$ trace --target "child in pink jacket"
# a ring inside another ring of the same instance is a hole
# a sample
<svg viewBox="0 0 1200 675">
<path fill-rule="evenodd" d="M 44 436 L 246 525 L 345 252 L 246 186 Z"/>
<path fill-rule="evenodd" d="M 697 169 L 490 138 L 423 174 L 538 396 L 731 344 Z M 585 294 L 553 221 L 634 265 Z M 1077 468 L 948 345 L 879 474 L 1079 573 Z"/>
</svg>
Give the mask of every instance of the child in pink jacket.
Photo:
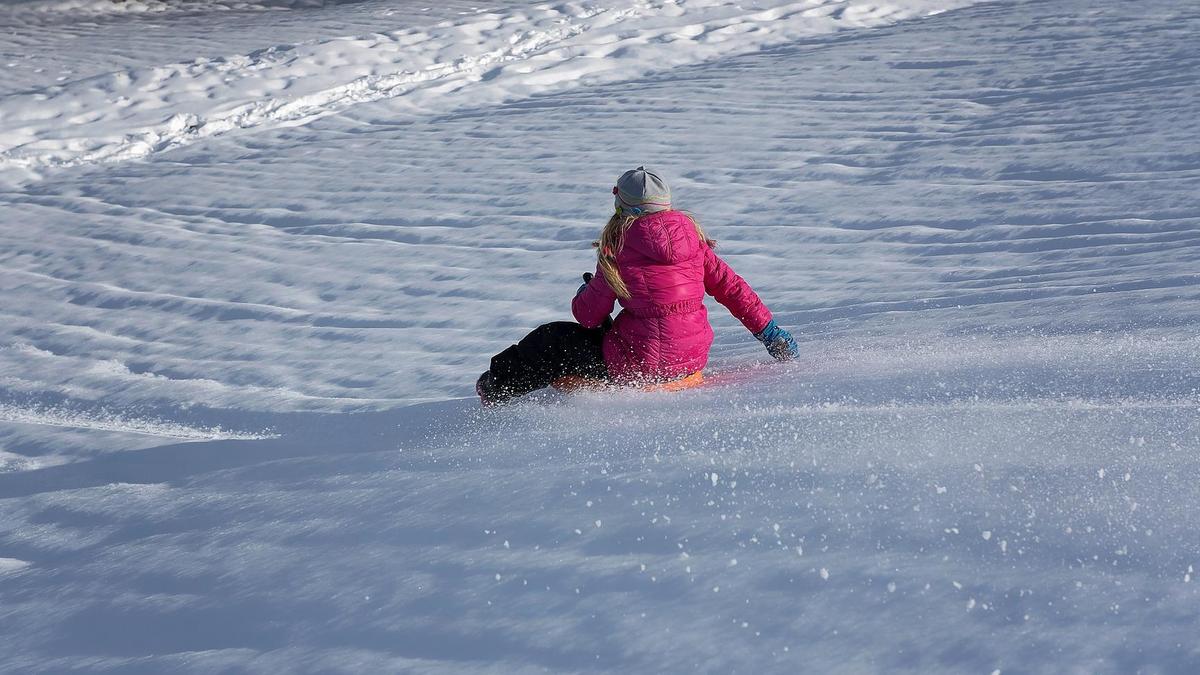
<svg viewBox="0 0 1200 675">
<path fill-rule="evenodd" d="M 749 285 L 715 254 L 713 244 L 689 215 L 671 209 L 670 190 L 656 173 L 642 167 L 623 173 L 613 190 L 616 210 L 600 235 L 596 275 L 587 274 L 571 305 L 576 322 L 554 322 L 538 327 L 519 342 L 493 357 L 490 369 L 478 378 L 476 389 L 484 405 L 497 404 L 546 386 L 566 375 L 618 383 L 663 382 L 685 377 L 704 368 L 713 337 L 703 300 L 706 293 L 723 305 L 780 361 L 795 357 L 799 350 L 792 336 L 774 322 L 772 315 Z M 609 317 L 618 301 L 622 309 L 614 321 Z"/>
</svg>

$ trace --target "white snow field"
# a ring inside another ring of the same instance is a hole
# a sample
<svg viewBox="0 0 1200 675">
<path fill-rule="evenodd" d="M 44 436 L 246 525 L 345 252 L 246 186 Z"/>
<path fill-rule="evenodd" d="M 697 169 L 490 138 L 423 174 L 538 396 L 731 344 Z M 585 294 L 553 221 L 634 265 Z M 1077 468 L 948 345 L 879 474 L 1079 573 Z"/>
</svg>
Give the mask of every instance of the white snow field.
<svg viewBox="0 0 1200 675">
<path fill-rule="evenodd" d="M 1200 673 L 1200 172 L 1200 6 L 1181 0 L 678 2 L 446 3 L 193 0 L 23 0 L 0 9 L 0 672 L 641 672 Z M 802 346 L 799 361 L 779 365 L 716 303 L 708 307 L 717 332 L 706 387 L 674 394 L 619 391 L 537 396 L 501 410 L 481 410 L 471 388 L 489 357 L 541 322 L 564 319 L 623 169 L 656 166 Z"/>
</svg>

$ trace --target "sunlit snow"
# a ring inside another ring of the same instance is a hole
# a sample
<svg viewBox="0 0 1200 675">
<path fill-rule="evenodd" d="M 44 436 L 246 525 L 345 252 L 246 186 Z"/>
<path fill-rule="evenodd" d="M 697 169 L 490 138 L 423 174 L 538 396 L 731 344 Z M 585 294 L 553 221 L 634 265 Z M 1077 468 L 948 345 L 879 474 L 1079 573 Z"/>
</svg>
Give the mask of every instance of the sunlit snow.
<svg viewBox="0 0 1200 675">
<path fill-rule="evenodd" d="M 0 6 L 0 649 L 0 672 L 32 672 L 1198 672 L 1200 443 L 1200 9 L 1187 2 L 894 0 L 502 3 L 266 0 L 21 0 Z M 704 387 L 676 393 L 628 391 L 546 392 L 500 410 L 480 408 L 471 387 L 491 356 L 541 322 L 566 319 L 579 274 L 595 266 L 591 243 L 610 211 L 612 180 L 636 164 L 655 166 L 801 345 L 801 358 L 779 365 L 718 304 L 708 303 L 717 334 Z"/>
</svg>

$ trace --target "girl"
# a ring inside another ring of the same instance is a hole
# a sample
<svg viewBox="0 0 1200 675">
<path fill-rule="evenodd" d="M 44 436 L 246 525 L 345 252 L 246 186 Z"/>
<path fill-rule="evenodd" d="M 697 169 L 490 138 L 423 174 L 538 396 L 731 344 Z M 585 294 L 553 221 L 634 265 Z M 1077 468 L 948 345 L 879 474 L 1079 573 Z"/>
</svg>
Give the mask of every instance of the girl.
<svg viewBox="0 0 1200 675">
<path fill-rule="evenodd" d="M 519 342 L 493 357 L 490 369 L 479 377 L 475 388 L 484 405 L 494 405 L 549 385 L 560 377 L 573 376 L 622 384 L 672 381 L 704 369 L 713 337 L 703 300 L 705 293 L 711 295 L 764 344 L 771 356 L 781 361 L 796 357 L 799 348 L 791 335 L 774 322 L 771 314 L 748 284 L 714 253 L 715 242 L 706 238 L 699 225 L 689 215 L 672 209 L 669 187 L 658 174 L 641 167 L 623 173 L 613 190 L 616 209 L 599 238 L 597 274 L 586 274 L 571 306 L 576 322 L 555 322 L 539 326 Z M 617 301 L 623 308 L 614 321 L 609 317 Z"/>
</svg>

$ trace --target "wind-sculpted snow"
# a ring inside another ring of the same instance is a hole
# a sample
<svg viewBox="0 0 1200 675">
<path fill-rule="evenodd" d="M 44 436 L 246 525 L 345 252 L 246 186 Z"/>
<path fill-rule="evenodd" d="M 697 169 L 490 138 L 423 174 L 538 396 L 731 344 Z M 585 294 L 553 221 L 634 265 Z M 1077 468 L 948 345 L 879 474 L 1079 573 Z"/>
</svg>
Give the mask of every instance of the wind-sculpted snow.
<svg viewBox="0 0 1200 675">
<path fill-rule="evenodd" d="M 367 2 L 275 12 L 213 12 L 186 31 L 168 15 L 98 32 L 90 66 L 69 23 L 44 28 L 48 48 L 0 81 L 40 81 L 0 109 L 53 110 L 35 95 L 94 102 L 95 123 L 29 122 L 62 137 L 38 147 L 41 178 L 0 192 L 0 672 L 165 672 L 1197 672 L 1200 475 L 1200 79 L 1200 11 L 1183 2 L 993 2 L 894 25 L 826 34 L 861 11 L 886 24 L 884 5 L 810 3 L 790 18 L 720 5 L 578 4 L 509 7 Z M 611 180 L 637 163 L 656 166 L 801 345 L 801 359 L 780 366 L 717 304 L 708 305 L 718 333 L 705 387 L 673 394 L 615 391 L 541 395 L 499 410 L 480 410 L 470 386 L 490 356 L 542 321 L 566 319 L 579 274 L 594 267 L 593 241 L 611 208 Z M 205 121 L 279 94 L 242 95 L 272 76 L 318 96 L 284 127 L 275 116 L 228 134 L 181 136 L 133 161 L 72 163 L 125 120 L 136 145 L 168 92 Z M 321 97 L 398 59 L 432 67 L 441 78 L 402 86 L 398 96 Z M 114 69 L 162 89 L 127 114 L 54 66 L 111 84 Z M 532 33 L 566 32 L 507 61 L 454 69 L 497 45 L 513 16 Z M 621 70 L 672 48 L 662 68 Z M 293 81 L 322 57 L 330 77 Z M 732 38 L 717 25 L 763 26 Z M 396 43 L 422 33 L 410 52 Z"/>
<path fill-rule="evenodd" d="M 469 17 L 384 32 L 271 47 L 247 54 L 125 70 L 13 95 L 0 102 L 0 176 L 36 175 L 46 168 L 137 158 L 233 130 L 307 122 L 364 102 L 396 98 L 409 110 L 443 110 L 466 103 L 456 92 L 464 91 L 471 106 L 519 98 L 572 85 L 619 80 L 845 28 L 880 25 L 968 4 L 971 0 L 892 0 L 886 3 L 833 1 L 775 2 L 749 10 L 723 0 L 683 3 L 667 0 L 662 2 L 566 3 L 492 12 L 473 12 Z"/>
<path fill-rule="evenodd" d="M 454 20 L 478 12 L 478 4 L 465 0 L 446 0 L 432 4 L 368 0 L 319 0 L 315 3 L 287 0 L 261 2 L 213 0 L 172 0 L 168 2 L 92 0 L 33 0 L 0 3 L 0 25 L 5 26 L 5 48 L 0 65 L 0 93 L 35 92 L 52 86 L 108 74 L 233 55 L 250 54 L 273 46 L 322 41 L 334 36 L 368 34 L 379 31 L 381 26 L 412 27 Z M 501 11 L 504 3 L 491 5 Z"/>
<path fill-rule="evenodd" d="M 91 668 L 169 670 L 502 672 L 598 670 L 623 672 L 858 671 L 1189 671 L 1199 663 L 1195 643 L 1197 460 L 1200 426 L 1197 374 L 1158 366 L 1196 357 L 1197 344 L 1137 340 L 1122 344 L 1099 336 L 1047 343 L 1035 338 L 889 357 L 890 351 L 860 350 L 816 363 L 717 374 L 714 387 L 672 395 L 599 393 L 484 412 L 468 401 L 433 403 L 355 416 L 276 415 L 281 440 L 195 443 L 108 454 L 83 462 L 0 476 L 0 540 L 11 563 L 0 562 L 8 633 L 7 670 L 66 669 L 86 656 Z M 1114 369 L 1105 357 L 1131 347 L 1140 355 Z"/>
<path fill-rule="evenodd" d="M 155 13 L 164 14 L 177 12 L 184 13 L 276 8 L 316 7 L 338 4 L 339 0 L 7 0 L 5 9 L 12 14 L 31 13 L 63 13 L 75 18 L 97 14 Z M 355 0 L 342 0 L 350 3 Z"/>
<path fill-rule="evenodd" d="M 951 15 L 682 70 L 657 77 L 433 117 L 412 117 L 393 101 L 363 105 L 314 125 L 217 139 L 143 162 L 67 170 L 8 197 L 1 254 L 0 362 L 7 390 L 139 404 L 163 399 L 193 401 L 218 408 L 359 409 L 467 395 L 488 357 L 542 321 L 567 318 L 576 278 L 595 266 L 591 244 L 611 207 L 607 185 L 633 161 L 656 164 L 672 179 L 679 204 L 697 212 L 731 262 L 812 352 L 829 339 L 880 337 L 934 345 L 947 333 L 1048 333 L 1176 328 L 1186 334 L 1200 319 L 1200 241 L 1194 81 L 1177 73 L 1197 68 L 1197 56 L 1174 49 L 1177 27 L 1195 24 L 1191 14 L 1147 25 L 1135 39 L 1099 23 L 1029 18 L 1023 6 L 971 9 L 962 25 Z M 720 306 L 709 305 L 717 328 L 716 366 L 766 357 Z M 631 160 L 623 138 L 643 139 L 646 156 Z M 959 65 L 915 69 L 917 61 Z M 1122 69 L 1100 69 L 1120 54 Z M 914 38 L 931 42 L 915 53 Z"/>
</svg>

